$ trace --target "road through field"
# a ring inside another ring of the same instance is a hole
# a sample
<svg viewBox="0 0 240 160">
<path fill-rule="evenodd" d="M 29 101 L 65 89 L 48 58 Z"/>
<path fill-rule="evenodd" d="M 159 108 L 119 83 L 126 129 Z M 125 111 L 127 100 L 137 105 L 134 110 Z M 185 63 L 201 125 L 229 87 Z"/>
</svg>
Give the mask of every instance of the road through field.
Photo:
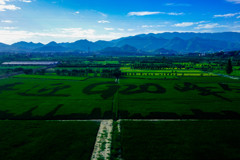
<svg viewBox="0 0 240 160">
<path fill-rule="evenodd" d="M 226 75 L 220 74 L 215 74 L 222 77 L 229 78 L 235 80 L 240 80 L 240 78 L 238 77 Z"/>
<path fill-rule="evenodd" d="M 98 159 L 105 160 L 109 160 L 111 155 L 111 148 L 112 138 L 113 124 L 113 120 L 103 120 L 100 125 L 96 140 L 93 153 L 92 154 L 91 160 L 100 160 Z"/>
</svg>

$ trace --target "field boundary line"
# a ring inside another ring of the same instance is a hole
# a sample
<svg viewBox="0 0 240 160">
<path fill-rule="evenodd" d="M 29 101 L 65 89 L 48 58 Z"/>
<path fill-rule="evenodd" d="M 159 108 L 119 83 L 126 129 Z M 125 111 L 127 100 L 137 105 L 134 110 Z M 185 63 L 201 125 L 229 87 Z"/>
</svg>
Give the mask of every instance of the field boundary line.
<svg viewBox="0 0 240 160">
<path fill-rule="evenodd" d="M 100 125 L 99 130 L 97 135 L 95 144 L 91 159 L 92 160 L 100 160 L 98 159 L 105 160 L 109 160 L 111 155 L 111 150 L 112 138 L 113 124 L 113 120 L 103 120 Z"/>
<path fill-rule="evenodd" d="M 229 119 L 118 119 L 121 121 L 134 121 L 138 122 L 136 121 L 142 122 L 140 121 L 147 122 L 149 121 L 150 122 L 167 121 L 232 121 L 232 119 L 227 120 Z M 237 119 L 236 121 L 238 121 Z"/>
</svg>

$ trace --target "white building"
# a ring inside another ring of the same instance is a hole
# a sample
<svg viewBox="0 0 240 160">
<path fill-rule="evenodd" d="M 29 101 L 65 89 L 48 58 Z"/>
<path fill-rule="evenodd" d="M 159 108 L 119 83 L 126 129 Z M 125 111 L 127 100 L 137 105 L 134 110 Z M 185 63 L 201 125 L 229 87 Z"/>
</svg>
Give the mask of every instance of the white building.
<svg viewBox="0 0 240 160">
<path fill-rule="evenodd" d="M 59 63 L 60 62 L 54 61 L 13 61 L 9 62 L 5 62 L 1 64 L 4 65 L 27 65 L 32 66 L 30 65 L 39 66 L 37 65 L 42 66 L 55 65 Z"/>
</svg>

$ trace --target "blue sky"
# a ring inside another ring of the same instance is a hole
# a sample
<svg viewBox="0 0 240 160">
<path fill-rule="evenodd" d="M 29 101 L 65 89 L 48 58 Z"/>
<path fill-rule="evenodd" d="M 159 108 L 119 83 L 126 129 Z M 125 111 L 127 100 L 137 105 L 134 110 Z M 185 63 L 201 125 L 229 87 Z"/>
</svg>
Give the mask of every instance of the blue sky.
<svg viewBox="0 0 240 160">
<path fill-rule="evenodd" d="M 11 44 L 20 41 L 29 41 L 47 43 L 51 41 L 64 42 L 72 42 L 81 39 L 87 39 L 92 41 L 103 40 L 110 40 L 122 37 L 146 33 L 179 32 L 220 32 L 229 31 L 240 32 L 240 0 L 152 0 L 66 0 L 0 0 L 0 42 Z"/>
</svg>

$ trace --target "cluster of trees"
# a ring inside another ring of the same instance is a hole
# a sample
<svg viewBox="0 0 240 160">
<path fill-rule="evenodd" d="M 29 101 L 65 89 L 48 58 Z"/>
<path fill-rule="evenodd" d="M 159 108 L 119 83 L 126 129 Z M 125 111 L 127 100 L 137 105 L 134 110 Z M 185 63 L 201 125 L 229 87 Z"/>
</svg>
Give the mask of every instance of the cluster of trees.
<svg viewBox="0 0 240 160">
<path fill-rule="evenodd" d="M 226 72 L 227 74 L 231 74 L 233 71 L 232 61 L 233 60 L 229 59 L 226 67 Z"/>
</svg>

